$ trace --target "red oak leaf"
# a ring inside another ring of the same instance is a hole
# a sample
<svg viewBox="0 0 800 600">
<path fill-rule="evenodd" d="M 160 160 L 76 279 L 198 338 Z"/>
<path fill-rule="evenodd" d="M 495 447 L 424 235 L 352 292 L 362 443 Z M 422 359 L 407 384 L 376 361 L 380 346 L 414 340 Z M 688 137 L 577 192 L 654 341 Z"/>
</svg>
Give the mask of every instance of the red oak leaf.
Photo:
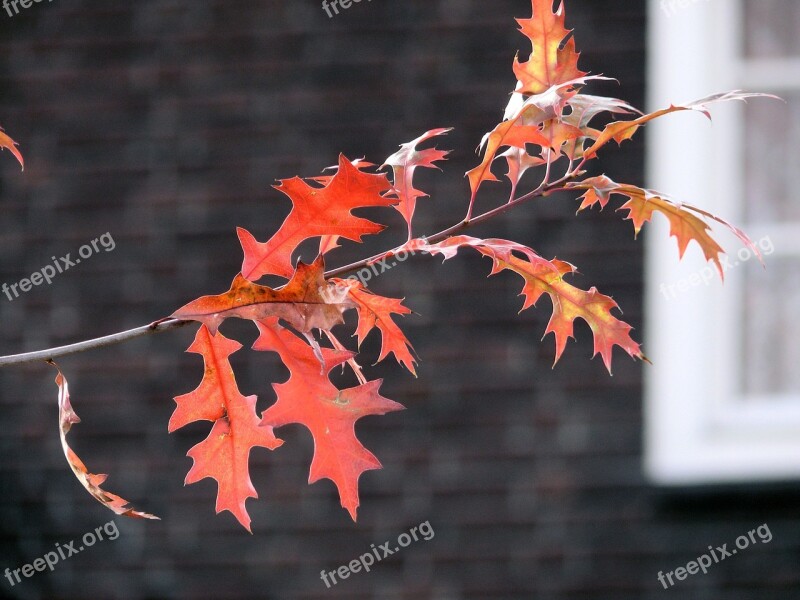
<svg viewBox="0 0 800 600">
<path fill-rule="evenodd" d="M 638 110 L 624 102 L 613 98 L 599 97 L 578 93 L 565 102 L 570 112 L 564 112 L 556 118 L 543 123 L 541 127 L 542 136 L 549 139 L 548 147 L 542 147 L 541 156 L 533 156 L 523 149 L 512 147 L 500 155 L 506 158 L 509 167 L 507 175 L 512 184 L 511 199 L 515 197 L 516 189 L 523 175 L 528 169 L 551 162 L 563 154 L 573 161 L 582 157 L 585 140 L 594 141 L 602 133 L 588 125 L 595 117 L 604 112 L 617 113 L 638 113 Z M 509 115 L 513 115 L 514 102 L 518 104 L 524 100 L 522 94 L 514 94 L 514 100 L 509 106 Z"/>
<path fill-rule="evenodd" d="M 541 124 L 559 114 L 564 104 L 565 98 L 558 94 L 551 97 L 549 106 L 543 105 L 535 99 L 524 101 L 517 107 L 512 106 L 516 97 L 522 99 L 522 95 L 514 95 L 507 110 L 506 119 L 495 127 L 492 131 L 484 135 L 480 147 L 483 151 L 483 161 L 467 173 L 472 193 L 470 202 L 473 202 L 482 183 L 486 181 L 499 181 L 490 169 L 500 149 L 505 146 L 518 148 L 524 151 L 527 144 L 534 144 L 544 147 L 548 146 L 549 140 L 543 136 L 540 130 Z"/>
<path fill-rule="evenodd" d="M 391 314 L 405 315 L 413 312 L 402 304 L 402 299 L 389 298 L 374 294 L 364 288 L 361 283 L 352 279 L 346 280 L 333 280 L 337 285 L 349 287 L 349 298 L 354 302 L 359 318 L 356 334 L 358 339 L 359 348 L 370 332 L 377 327 L 382 336 L 382 346 L 378 361 L 384 360 L 390 352 L 394 354 L 398 362 L 404 365 L 410 372 L 416 376 L 415 366 L 416 362 L 411 353 L 413 348 L 403 332 L 392 318 Z"/>
<path fill-rule="evenodd" d="M 583 154 L 583 142 L 587 139 L 593 142 L 600 136 L 602 132 L 590 126 L 591 121 L 600 114 L 607 112 L 613 114 L 643 114 L 638 109 L 621 100 L 613 98 L 596 96 L 579 93 L 568 100 L 569 113 L 562 116 L 561 122 L 580 128 L 584 137 L 577 139 L 573 144 L 569 144 L 565 152 L 571 159 L 581 158 Z"/>
<path fill-rule="evenodd" d="M 6 134 L 2 128 L 0 128 L 0 149 L 7 149 L 13 154 L 20 164 L 24 171 L 24 159 L 22 155 L 17 148 L 17 143 Z"/>
<path fill-rule="evenodd" d="M 572 189 L 586 190 L 579 211 L 599 204 L 603 209 L 615 193 L 629 199 L 617 210 L 628 210 L 627 219 L 633 222 L 636 236 L 646 222 L 650 222 L 657 211 L 666 217 L 670 225 L 670 234 L 678 241 L 679 257 L 683 257 L 689 244 L 694 241 L 700 246 L 706 259 L 715 264 L 722 279 L 725 275 L 719 256 L 725 253 L 721 246 L 710 236 L 711 228 L 704 218 L 712 220 L 723 225 L 733 233 L 761 259 L 761 254 L 755 243 L 742 231 L 723 219 L 694 206 L 672 200 L 665 196 L 636 186 L 620 184 L 603 175 L 568 185 Z"/>
<path fill-rule="evenodd" d="M 319 256 L 312 265 L 299 264 L 291 280 L 279 290 L 252 283 L 239 274 L 234 280 L 229 291 L 220 295 L 202 297 L 189 303 L 172 314 L 173 318 L 198 321 L 205 324 L 213 335 L 223 320 L 234 317 L 250 320 L 255 320 L 274 315 L 284 319 L 299 331 L 306 333 L 315 328 L 326 330 L 343 321 L 342 312 L 354 306 L 347 298 L 347 290 L 326 281 L 324 277 L 324 260 Z"/>
<path fill-rule="evenodd" d="M 384 195 L 392 187 L 386 175 L 365 173 L 355 166 L 344 156 L 340 154 L 338 171 L 323 187 L 313 186 L 299 177 L 283 180 L 275 187 L 292 200 L 293 208 L 275 235 L 265 243 L 258 242 L 250 232 L 242 228 L 237 230 L 244 253 L 244 258 L 241 273 L 246 278 L 255 281 L 268 274 L 290 277 L 294 270 L 292 266 L 292 253 L 306 239 L 325 236 L 336 236 L 360 242 L 363 235 L 379 233 L 385 226 L 351 214 L 353 209 L 364 207 L 384 207 L 396 204 L 398 200 Z"/>
<path fill-rule="evenodd" d="M 295 423 L 301 424 L 308 428 L 313 436 L 315 449 L 310 471 L 309 484 L 324 478 L 332 480 L 338 489 L 342 505 L 355 521 L 359 504 L 358 481 L 364 471 L 382 468 L 378 459 L 361 444 L 355 435 L 354 427 L 357 420 L 368 415 L 380 415 L 403 409 L 402 405 L 381 396 L 378 391 L 382 381 L 377 380 L 339 391 L 330 381 L 328 375 L 331 369 L 347 361 L 354 354 L 336 350 L 322 349 L 327 372 L 320 373 L 319 362 L 310 346 L 295 335 L 279 325 L 275 317 L 257 322 L 261 335 L 252 347 L 257 350 L 277 352 L 291 374 L 287 382 L 273 385 L 278 400 L 262 414 L 262 425 L 269 428 Z"/>
<path fill-rule="evenodd" d="M 418 150 L 418 145 L 434 137 L 447 134 L 453 128 L 440 128 L 429 131 L 412 141 L 401 145 L 401 149 L 387 158 L 383 166 L 390 166 L 393 170 L 393 179 L 394 189 L 400 201 L 395 207 L 403 216 L 408 226 L 408 239 L 412 239 L 412 221 L 414 214 L 417 200 L 428 195 L 414 187 L 413 180 L 415 172 L 418 167 L 437 168 L 436 162 L 445 160 L 450 151 L 444 151 L 433 148 Z"/>
<path fill-rule="evenodd" d="M 598 150 L 613 140 L 619 144 L 632 138 L 640 127 L 653 120 L 672 113 L 686 111 L 698 111 L 711 120 L 709 105 L 721 102 L 736 101 L 746 102 L 749 98 L 763 97 L 781 100 L 780 98 L 771 94 L 751 93 L 745 93 L 738 91 L 723 93 L 718 93 L 685 105 L 671 105 L 667 108 L 663 109 L 641 116 L 636 119 L 625 121 L 616 121 L 608 124 L 596 139 L 592 146 L 587 149 L 583 155 L 587 158 L 594 158 L 597 154 Z"/>
<path fill-rule="evenodd" d="M 245 397 L 240 393 L 228 357 L 241 348 L 241 344 L 225 337 L 220 333 L 212 334 L 206 326 L 202 325 L 188 351 L 202 355 L 205 363 L 205 373 L 202 382 L 194 391 L 174 398 L 177 406 L 169 422 L 170 433 L 190 423 L 203 420 L 214 422 L 210 435 L 187 452 L 194 462 L 185 479 L 185 484 L 193 484 L 209 476 L 218 482 L 216 514 L 228 509 L 249 532 L 251 520 L 246 508 L 246 499 L 258 497 L 249 476 L 249 456 L 252 448 L 261 447 L 273 450 L 283 443 L 273 435 L 272 427 L 260 426 L 256 410 L 256 395 Z"/>
<path fill-rule="evenodd" d="M 484 135 L 480 147 L 483 151 L 483 161 L 467 173 L 472 192 L 471 203 L 473 202 L 480 186 L 486 181 L 499 181 L 491 171 L 491 166 L 502 147 L 517 148 L 524 151 L 529 144 L 540 146 L 543 152 L 552 149 L 553 155 L 549 160 L 557 158 L 560 154 L 560 147 L 565 143 L 580 136 L 581 131 L 569 124 L 557 125 L 563 119 L 562 114 L 570 99 L 576 95 L 579 86 L 592 79 L 608 79 L 600 76 L 587 76 L 557 84 L 541 93 L 525 98 L 521 93 L 513 93 L 504 116 L 504 121 L 497 125 L 494 130 Z"/>
<path fill-rule="evenodd" d="M 594 96 L 578 93 L 567 101 L 568 113 L 564 112 L 558 118 L 544 122 L 541 128 L 542 136 L 549 139 L 549 150 L 543 146 L 541 156 L 532 156 L 525 150 L 513 146 L 500 155 L 506 158 L 509 167 L 507 176 L 512 185 L 510 199 L 515 198 L 517 186 L 525 172 L 531 168 L 543 165 L 553 161 L 563 153 L 571 160 L 582 158 L 585 140 L 593 142 L 601 135 L 600 131 L 591 127 L 590 123 L 595 117 L 604 112 L 619 114 L 640 113 L 637 109 L 622 101 L 612 98 Z M 521 101 L 522 95 L 515 95 L 517 103 Z"/>
<path fill-rule="evenodd" d="M 553 13 L 553 0 L 532 0 L 533 13 L 531 19 L 517 19 L 521 32 L 531 40 L 532 50 L 529 60 L 522 63 L 515 57 L 514 70 L 520 85 L 518 91 L 525 94 L 538 94 L 557 84 L 582 77 L 587 74 L 578 69 L 579 54 L 576 50 L 574 37 L 564 42 L 571 32 L 564 27 L 566 18 L 563 1 Z"/>
<path fill-rule="evenodd" d="M 516 196 L 517 187 L 523 176 L 529 169 L 546 164 L 547 160 L 540 157 L 530 155 L 526 150 L 515 147 L 509 147 L 506 151 L 499 155 L 506 159 L 508 166 L 508 170 L 506 176 L 512 184 L 509 200 L 513 200 Z"/>
<path fill-rule="evenodd" d="M 340 237 L 336 235 L 328 235 L 320 237 L 319 255 L 324 255 L 330 251 L 340 247 L 338 243 Z M 329 184 L 338 169 L 338 164 L 327 168 L 324 171 L 334 171 L 333 175 L 322 175 L 310 178 L 310 180 L 324 186 Z M 363 158 L 352 160 L 351 164 L 358 169 L 363 171 L 365 169 L 375 167 L 376 165 L 367 161 Z"/>
<path fill-rule="evenodd" d="M 80 419 L 72 408 L 67 380 L 54 362 L 49 361 L 58 371 L 55 381 L 59 389 L 58 403 L 59 409 L 60 437 L 62 448 L 69 465 L 74 474 L 86 490 L 98 501 L 116 514 L 127 517 L 160 520 L 157 516 L 137 510 L 130 506 L 128 501 L 115 494 L 103 490 L 100 486 L 107 478 L 107 474 L 92 474 L 67 443 L 66 437 L 72 426 L 80 422 Z"/>
<path fill-rule="evenodd" d="M 523 310 L 535 305 L 539 298 L 545 293 L 549 295 L 553 305 L 553 313 L 545 333 L 554 333 L 556 342 L 556 354 L 554 364 L 558 361 L 565 349 L 568 339 L 574 339 L 574 320 L 581 317 L 590 327 L 594 338 L 594 355 L 600 354 L 607 369 L 611 374 L 613 347 L 618 346 L 628 353 L 631 357 L 646 360 L 639 345 L 630 336 L 631 326 L 613 316 L 611 310 L 620 308 L 611 297 L 601 294 L 594 286 L 587 291 L 579 289 L 564 281 L 563 275 L 575 273 L 575 266 L 556 259 L 550 262 L 559 269 L 561 275 L 555 276 L 550 269 L 521 259 L 510 254 L 502 258 L 495 258 L 494 274 L 504 269 L 513 271 L 522 276 L 525 281 L 523 292 L 526 297 Z"/>
<path fill-rule="evenodd" d="M 640 347 L 630 336 L 631 326 L 617 319 L 611 314 L 611 310 L 620 308 L 612 298 L 599 293 L 594 287 L 587 291 L 574 287 L 563 280 L 564 275 L 575 273 L 575 267 L 566 262 L 555 259 L 551 261 L 544 259 L 529 248 L 508 240 L 490 239 L 484 240 L 468 236 L 454 236 L 438 244 L 417 244 L 415 249 L 433 254 L 442 254 L 446 260 L 454 256 L 460 247 L 472 247 L 493 261 L 492 275 L 507 269 L 520 275 L 525 281 L 522 293 L 526 296 L 522 311 L 533 306 L 544 293 L 548 294 L 553 304 L 553 313 L 545 333 L 554 333 L 556 340 L 556 363 L 562 355 L 568 339 L 573 338 L 573 327 L 575 318 L 581 318 L 591 327 L 594 338 L 594 355 L 600 354 L 606 367 L 610 373 L 614 346 L 619 346 L 633 357 L 647 360 Z M 525 258 L 520 258 L 515 253 L 522 254 Z"/>
</svg>

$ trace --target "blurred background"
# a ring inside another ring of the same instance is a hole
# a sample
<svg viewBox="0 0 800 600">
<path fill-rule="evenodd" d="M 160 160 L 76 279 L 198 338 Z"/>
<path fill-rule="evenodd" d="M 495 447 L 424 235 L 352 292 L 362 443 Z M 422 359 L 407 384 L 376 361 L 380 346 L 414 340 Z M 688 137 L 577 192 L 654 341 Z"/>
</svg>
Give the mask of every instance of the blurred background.
<svg viewBox="0 0 800 600">
<path fill-rule="evenodd" d="M 736 470 L 748 457 L 700 460 L 704 469 L 692 471 L 692 454 L 658 443 L 686 421 L 689 434 L 710 431 L 702 419 L 653 418 L 707 380 L 668 358 L 699 347 L 705 357 L 733 344 L 700 331 L 671 346 L 676 306 L 699 307 L 705 292 L 654 308 L 644 329 L 644 306 L 666 280 L 661 261 L 645 264 L 644 239 L 677 264 L 675 245 L 665 234 L 634 240 L 630 225 L 611 209 L 576 216 L 574 197 L 553 196 L 475 229 L 473 235 L 511 238 L 579 266 L 574 283 L 615 297 L 639 340 L 661 357 L 651 368 L 616 351 L 612 378 L 592 353 L 591 331 L 583 324 L 555 369 L 552 336 L 540 342 L 551 312 L 548 300 L 518 316 L 520 283 L 511 273 L 485 280 L 491 263 L 468 254 L 448 262 L 415 257 L 370 283 L 378 294 L 403 298 L 416 313 L 401 322 L 421 358 L 417 380 L 389 360 L 367 370 L 370 378 L 385 377 L 383 393 L 409 410 L 359 421 L 357 434 L 385 466 L 362 477 L 359 522 L 352 523 L 329 480 L 307 486 L 312 437 L 298 425 L 279 430 L 286 443 L 278 452 L 253 451 L 252 478 L 261 498 L 247 502 L 255 535 L 249 536 L 228 512 L 214 516 L 215 483 L 210 479 L 184 488 L 188 449 L 208 435 L 207 422 L 166 434 L 174 396 L 194 390 L 203 375 L 200 357 L 183 353 L 194 336 L 192 327 L 61 360 L 81 422 L 70 441 L 92 472 L 111 473 L 107 488 L 164 520 L 149 523 L 116 517 L 89 497 L 66 466 L 59 443 L 54 369 L 42 364 L 0 370 L 0 570 L 15 569 L 113 520 L 121 534 L 13 586 L 0 578 L 0 597 L 26 599 L 406 599 L 648 599 L 666 593 L 657 577 L 765 523 L 774 536 L 673 587 L 682 597 L 754 600 L 800 597 L 800 449 L 787 442 L 779 456 Z M 415 231 L 432 234 L 462 218 L 469 195 L 463 173 L 476 164 L 475 145 L 500 119 L 513 85 L 512 56 L 530 50 L 512 18 L 530 16 L 529 0 L 378 0 L 357 3 L 330 18 L 316 0 L 141 0 L 58 0 L 0 13 L 0 121 L 28 159 L 23 174 L 6 152 L 0 155 L 0 282 L 14 283 L 108 232 L 115 245 L 13 300 L 0 295 L 0 353 L 9 354 L 69 343 L 149 323 L 200 295 L 225 291 L 242 263 L 235 228 L 244 225 L 263 241 L 280 225 L 291 204 L 270 186 L 279 178 L 316 175 L 343 153 L 380 163 L 401 144 L 434 127 L 456 127 L 438 146 L 455 150 L 443 172 L 421 173 L 419 186 L 432 195 L 419 206 Z M 796 30 L 800 23 L 794 0 L 711 0 L 691 3 L 569 0 L 568 27 L 575 28 L 582 69 L 615 78 L 588 91 L 651 105 L 656 81 L 680 82 L 681 33 L 713 23 L 740 44 L 693 57 L 705 74 L 724 70 L 747 39 L 759 59 L 772 58 L 773 79 L 745 79 L 746 86 L 791 97 L 788 104 L 761 105 L 733 125 L 782 135 L 777 149 L 748 158 L 766 163 L 747 180 L 774 201 L 773 222 L 786 226 L 798 210 L 789 192 L 800 138 L 797 97 L 784 88 L 798 83 Z M 741 316 L 759 366 L 798 355 L 790 291 L 799 281 L 785 231 L 783 279 L 763 288 L 756 308 Z M 659 139 L 657 130 L 607 152 L 592 169 L 636 186 L 672 177 L 645 162 L 645 145 Z M 259 412 L 275 400 L 271 385 L 288 377 L 276 357 L 243 350 L 231 358 L 243 393 L 259 395 Z M 427 521 L 435 534 L 328 589 L 319 576 Z M 785 359 L 766 380 L 754 368 L 742 386 L 781 395 L 782 410 L 799 406 L 796 361 Z M 379 219 L 395 228 L 363 245 L 349 244 L 329 257 L 337 266 L 404 241 L 400 216 L 384 210 Z M 257 335 L 249 324 L 225 323 L 225 333 L 248 346 Z M 480 207 L 504 201 L 508 187 L 496 185 L 481 193 Z M 732 151 L 771 145 L 746 137 L 724 143 Z M 753 317 L 784 314 L 766 337 Z M 742 19 L 719 20 L 717 8 L 740 4 Z M 368 364 L 378 357 L 379 337 L 374 333 L 363 348 Z M 697 81 L 680 97 L 658 97 L 656 106 L 692 98 Z M 735 156 L 724 156 L 730 174 L 745 173 Z M 745 60 L 740 73 L 766 73 Z M 766 429 L 747 444 L 771 439 Z M 769 156 L 786 161 L 778 171 Z M 691 127 L 709 127 L 697 116 Z"/>
</svg>

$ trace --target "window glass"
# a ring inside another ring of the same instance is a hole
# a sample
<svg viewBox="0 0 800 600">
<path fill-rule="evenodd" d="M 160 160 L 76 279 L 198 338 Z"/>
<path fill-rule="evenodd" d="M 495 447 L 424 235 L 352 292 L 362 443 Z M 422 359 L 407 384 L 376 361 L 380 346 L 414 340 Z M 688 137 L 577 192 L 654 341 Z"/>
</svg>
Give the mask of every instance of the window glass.
<svg viewBox="0 0 800 600">
<path fill-rule="evenodd" d="M 800 309 L 800 261 L 796 257 L 766 256 L 766 270 L 754 260 L 744 265 L 745 285 L 743 310 L 745 310 L 743 367 L 745 396 L 795 395 L 800 403 Z"/>
<path fill-rule="evenodd" d="M 748 58 L 777 58 L 800 57 L 800 32 L 797 27 L 800 22 L 800 0 L 744 0 L 745 36 L 745 53 Z"/>
<path fill-rule="evenodd" d="M 749 102 L 745 108 L 745 195 L 744 199 L 747 218 L 749 223 L 794 221 L 800 225 L 800 196 L 797 191 L 797 179 L 800 175 L 800 93 L 784 93 L 779 94 L 786 99 L 786 103 L 768 100 L 757 100 Z"/>
</svg>

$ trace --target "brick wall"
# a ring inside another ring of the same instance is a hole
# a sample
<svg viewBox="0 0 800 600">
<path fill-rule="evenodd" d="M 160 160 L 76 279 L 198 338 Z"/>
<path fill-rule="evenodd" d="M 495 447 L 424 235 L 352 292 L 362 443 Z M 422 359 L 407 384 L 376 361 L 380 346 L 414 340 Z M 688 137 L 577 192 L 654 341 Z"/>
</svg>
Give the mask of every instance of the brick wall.
<svg viewBox="0 0 800 600">
<path fill-rule="evenodd" d="M 183 487 L 188 449 L 207 435 L 207 423 L 166 435 L 173 396 L 193 389 L 203 373 L 198 356 L 182 354 L 193 336 L 188 329 L 62 360 L 82 422 L 74 431 L 74 445 L 92 470 L 112 473 L 108 487 L 164 518 L 160 523 L 116 519 L 120 535 L 12 588 L 0 578 L 0 597 L 31 599 L 181 599 L 426 598 L 442 600 L 500 598 L 639 600 L 663 595 L 655 576 L 766 521 L 775 539 L 682 584 L 695 598 L 760 599 L 791 596 L 799 581 L 797 493 L 791 490 L 669 497 L 647 486 L 641 474 L 641 366 L 617 353 L 613 379 L 591 355 L 591 335 L 585 326 L 554 370 L 552 338 L 539 343 L 548 318 L 548 302 L 517 317 L 519 281 L 511 275 L 485 280 L 489 262 L 469 256 L 445 264 L 427 259 L 410 260 L 372 284 L 379 294 L 404 296 L 417 313 L 403 322 L 422 359 L 417 380 L 388 364 L 369 371 L 385 378 L 384 394 L 407 405 L 408 411 L 360 421 L 357 432 L 386 467 L 363 477 L 358 525 L 348 520 L 329 481 L 306 486 L 312 440 L 299 426 L 280 430 L 287 444 L 276 454 L 255 450 L 251 463 L 260 500 L 248 502 L 256 535 L 247 536 L 228 514 L 213 516 L 214 482 Z M 434 197 L 419 209 L 418 232 L 434 232 L 462 217 L 468 191 L 461 174 L 475 164 L 474 145 L 499 119 L 512 83 L 511 58 L 524 44 L 511 17 L 529 15 L 528 0 L 377 0 L 359 3 L 331 20 L 312 0 L 148 0 L 60 1 L 33 5 L 12 18 L 0 11 L 0 123 L 22 142 L 29 166 L 22 176 L 7 155 L 0 156 L 0 276 L 10 284 L 108 231 L 117 245 L 11 302 L 0 296 L 3 354 L 67 343 L 150 322 L 200 294 L 224 291 L 242 261 L 234 227 L 245 225 L 265 240 L 290 208 L 282 196 L 269 188 L 276 178 L 314 174 L 335 161 L 338 152 L 380 161 L 402 143 L 435 126 L 457 127 L 440 146 L 456 149 L 444 173 L 425 173 L 424 184 Z M 0 531 L 1 569 L 15 568 L 109 521 L 112 516 L 85 494 L 66 467 L 59 447 L 53 371 L 44 365 L 0 371 Z M 642 249 L 612 210 L 574 217 L 574 200 L 555 196 L 476 230 L 476 235 L 510 237 L 579 265 L 578 283 L 612 294 L 641 333 Z M 568 7 L 586 69 L 621 80 L 592 89 L 643 104 L 645 11 L 642 2 L 571 0 Z M 328 590 L 319 575 L 428 520 L 437 535 Z M 273 399 L 269 383 L 287 377 L 276 361 L 243 352 L 233 358 L 241 388 L 266 407 Z M 596 168 L 621 180 L 642 184 L 641 138 L 609 154 Z M 392 242 L 384 238 L 333 256 L 341 264 Z M 232 325 L 226 330 L 247 344 L 255 337 L 252 327 Z M 499 186 L 481 199 L 487 205 L 501 198 Z"/>
</svg>

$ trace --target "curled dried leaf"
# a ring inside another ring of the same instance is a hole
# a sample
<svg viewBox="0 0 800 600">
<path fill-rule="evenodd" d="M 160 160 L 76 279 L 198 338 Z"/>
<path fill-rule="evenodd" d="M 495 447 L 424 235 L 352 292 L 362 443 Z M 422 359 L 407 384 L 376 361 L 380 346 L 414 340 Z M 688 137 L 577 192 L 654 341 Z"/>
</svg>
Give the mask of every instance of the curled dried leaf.
<svg viewBox="0 0 800 600">
<path fill-rule="evenodd" d="M 129 506 L 129 502 L 117 495 L 103 490 L 100 486 L 107 478 L 106 474 L 91 474 L 80 458 L 76 455 L 67 442 L 66 437 L 72 426 L 80 421 L 71 404 L 67 380 L 54 362 L 49 361 L 58 371 L 55 381 L 59 389 L 58 401 L 61 445 L 69 465 L 76 477 L 87 491 L 98 501 L 116 514 L 128 517 L 160 520 L 157 516 L 137 510 Z"/>
</svg>

